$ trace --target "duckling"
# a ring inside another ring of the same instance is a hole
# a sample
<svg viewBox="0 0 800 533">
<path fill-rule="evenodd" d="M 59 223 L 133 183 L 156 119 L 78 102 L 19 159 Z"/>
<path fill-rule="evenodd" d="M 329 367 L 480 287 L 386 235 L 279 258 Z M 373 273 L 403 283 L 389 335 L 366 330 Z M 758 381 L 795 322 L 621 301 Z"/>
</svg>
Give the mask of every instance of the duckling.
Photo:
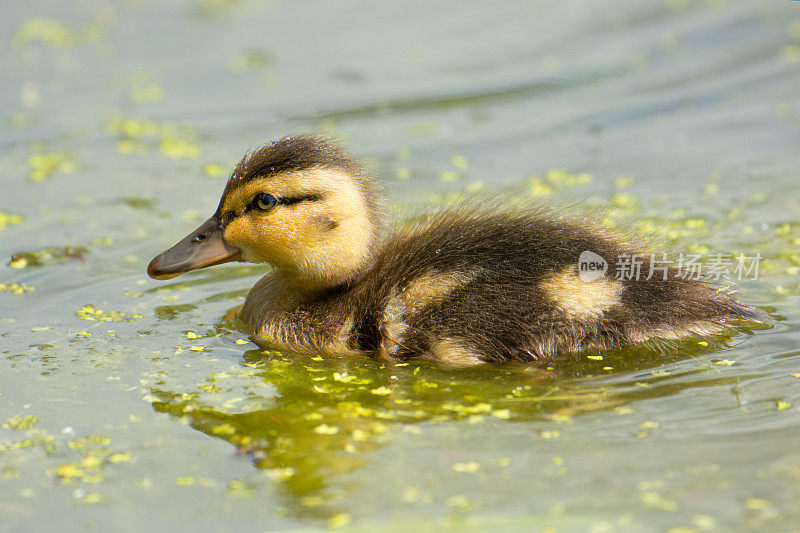
<svg viewBox="0 0 800 533">
<path fill-rule="evenodd" d="M 732 320 L 767 322 L 765 312 L 735 300 L 728 292 L 699 280 L 686 278 L 676 267 L 644 263 L 638 276 L 615 276 L 601 265 L 616 265 L 619 257 L 647 257 L 635 244 L 586 224 L 534 210 L 514 211 L 496 208 L 457 208 L 429 214 L 404 231 L 387 232 L 378 185 L 352 156 L 327 139 L 308 135 L 277 140 L 245 155 L 231 173 L 215 214 L 173 247 L 154 258 L 147 268 L 150 277 L 165 280 L 189 271 L 231 261 L 268 263 L 274 268 L 253 286 L 238 315 L 257 344 L 270 349 L 335 357 L 365 356 L 392 361 L 426 358 L 460 366 L 497 361 L 551 362 L 562 355 L 592 349 L 602 350 L 716 334 L 728 330 Z M 577 265 L 587 256 L 598 269 L 587 276 Z"/>
</svg>

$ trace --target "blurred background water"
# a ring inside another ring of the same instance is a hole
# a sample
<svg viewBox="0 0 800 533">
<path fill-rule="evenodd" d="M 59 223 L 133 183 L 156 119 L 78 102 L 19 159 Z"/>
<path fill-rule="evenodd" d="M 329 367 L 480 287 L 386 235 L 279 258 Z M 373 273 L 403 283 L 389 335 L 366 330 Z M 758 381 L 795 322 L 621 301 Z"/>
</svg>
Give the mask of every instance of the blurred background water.
<svg viewBox="0 0 800 533">
<path fill-rule="evenodd" d="M 364 530 L 643 531 L 800 530 L 800 363 L 800 3 L 710 0 L 525 2 L 357 2 L 82 0 L 4 3 L 0 31 L 0 359 L 0 531 L 345 529 Z M 759 278 L 741 283 L 742 298 L 773 313 L 775 326 L 709 345 L 694 340 L 666 353 L 633 350 L 568 361 L 552 370 L 509 368 L 448 370 L 424 364 L 384 368 L 364 361 L 336 362 L 261 351 L 219 321 L 268 267 L 229 264 L 160 284 L 145 277 L 147 261 L 205 219 L 215 207 L 227 173 L 245 150 L 273 138 L 307 130 L 330 135 L 352 147 L 384 182 L 397 218 L 417 207 L 439 204 L 454 195 L 513 191 L 517 198 L 572 208 L 603 223 L 622 221 L 681 251 L 763 256 Z"/>
</svg>

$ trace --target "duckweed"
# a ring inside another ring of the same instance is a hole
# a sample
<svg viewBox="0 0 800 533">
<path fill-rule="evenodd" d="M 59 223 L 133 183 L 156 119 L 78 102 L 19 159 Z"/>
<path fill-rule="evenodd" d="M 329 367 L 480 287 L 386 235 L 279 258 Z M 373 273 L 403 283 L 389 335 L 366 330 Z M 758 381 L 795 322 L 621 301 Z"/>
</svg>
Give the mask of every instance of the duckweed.
<svg viewBox="0 0 800 533">
<path fill-rule="evenodd" d="M 541 430 L 543 431 L 539 431 L 539 433 L 540 437 L 547 440 L 552 439 L 558 438 L 561 434 L 561 430 Z"/>
<path fill-rule="evenodd" d="M 31 18 L 22 23 L 13 37 L 12 44 L 16 47 L 20 47 L 29 46 L 36 43 L 52 48 L 67 48 L 73 46 L 78 40 L 78 33 L 70 29 L 65 21 L 55 19 L 37 18 Z"/>
<path fill-rule="evenodd" d="M 620 175 L 614 178 L 614 183 L 615 187 L 620 188 L 628 188 L 634 185 L 635 181 L 633 177 Z"/>
<path fill-rule="evenodd" d="M 664 511 L 673 512 L 677 510 L 678 506 L 676 502 L 667 499 L 657 492 L 643 492 L 640 497 L 642 505 L 646 507 L 658 509 Z"/>
<path fill-rule="evenodd" d="M 81 261 L 88 252 L 88 248 L 81 246 L 60 246 L 56 247 L 48 247 L 33 251 L 20 251 L 12 253 L 11 260 L 7 265 L 13 268 L 20 269 L 31 267 L 47 266 L 62 263 L 68 260 L 76 259 Z"/>
<path fill-rule="evenodd" d="M 95 308 L 93 304 L 86 304 L 76 312 L 76 316 L 84 320 L 110 322 L 128 322 L 140 319 L 143 317 L 137 314 L 129 314 L 119 311 L 105 311 Z"/>
<path fill-rule="evenodd" d="M 554 191 L 554 188 L 550 185 L 546 183 L 540 178 L 534 178 L 530 180 L 530 194 L 535 197 L 546 196 L 550 194 Z"/>
<path fill-rule="evenodd" d="M 338 529 L 346 526 L 350 524 L 352 520 L 351 516 L 346 513 L 337 513 L 329 518 L 327 524 L 330 529 Z"/>
<path fill-rule="evenodd" d="M 16 416 L 9 419 L 0 427 L 13 429 L 17 431 L 23 431 L 33 428 L 38 420 L 37 415 L 25 415 L 21 416 Z"/>
<path fill-rule="evenodd" d="M 533 176 L 527 179 L 531 196 L 536 197 L 541 197 L 550 195 L 557 191 L 564 190 L 587 185 L 592 182 L 593 178 L 591 174 L 584 173 L 578 174 L 573 174 L 563 169 L 554 168 L 549 170 L 542 176 Z"/>
<path fill-rule="evenodd" d="M 545 173 L 544 178 L 547 182 L 554 186 L 559 186 L 569 188 L 579 187 L 591 183 L 593 179 L 592 175 L 587 173 L 573 174 L 563 169 L 554 168 L 549 170 Z"/>
<path fill-rule="evenodd" d="M 51 153 L 37 154 L 29 157 L 28 162 L 31 170 L 29 176 L 32 181 L 37 182 L 43 181 L 55 173 L 74 173 L 77 168 L 72 155 L 66 152 L 55 152 Z"/>
<path fill-rule="evenodd" d="M 444 182 L 455 182 L 461 179 L 461 174 L 456 171 L 448 170 L 446 171 L 442 171 L 439 175 L 439 179 Z"/>
<path fill-rule="evenodd" d="M 220 164 L 216 163 L 207 163 L 203 168 L 203 172 L 206 176 L 213 177 L 220 177 L 226 175 L 226 167 Z"/>
<path fill-rule="evenodd" d="M 272 62 L 272 56 L 266 52 L 257 50 L 253 50 L 245 53 L 233 56 L 229 59 L 227 66 L 230 71 L 234 73 L 242 73 L 262 68 L 268 65 Z"/>
<path fill-rule="evenodd" d="M 93 493 L 86 494 L 83 500 L 85 503 L 90 504 L 105 503 L 108 499 L 103 495 L 94 491 Z"/>
<path fill-rule="evenodd" d="M 226 492 L 227 496 L 232 498 L 243 499 L 248 499 L 252 498 L 253 494 L 253 489 L 246 483 L 242 481 L 238 480 L 232 480 L 229 484 Z"/>
<path fill-rule="evenodd" d="M 201 152 L 199 145 L 189 139 L 176 136 L 173 132 L 162 137 L 159 143 L 159 150 L 164 154 L 173 159 L 192 158 L 196 158 L 200 156 Z"/>
<path fill-rule="evenodd" d="M 164 99 L 164 89 L 156 83 L 145 84 L 132 87 L 129 92 L 129 98 L 131 102 L 138 104 L 158 102 Z"/>
<path fill-rule="evenodd" d="M 632 210 L 636 208 L 638 203 L 638 200 L 636 196 L 630 193 L 624 193 L 620 192 L 612 195 L 611 200 L 612 205 L 617 208 L 627 210 Z"/>
<path fill-rule="evenodd" d="M 326 424 L 320 424 L 314 428 L 314 432 L 323 435 L 334 435 L 340 432 L 340 428 L 339 427 Z"/>
<path fill-rule="evenodd" d="M 12 283 L 10 284 L 0 283 L 0 292 L 4 292 L 6 293 L 20 295 L 34 290 L 33 286 L 22 283 Z"/>
<path fill-rule="evenodd" d="M 800 63 L 800 46 L 793 44 L 782 47 L 780 51 L 780 55 L 783 61 L 787 63 L 792 64 Z"/>
<path fill-rule="evenodd" d="M 455 508 L 461 511 L 467 511 L 475 507 L 475 503 L 467 497 L 462 495 L 455 495 L 448 498 L 446 502 L 447 506 L 450 507 Z"/>
<path fill-rule="evenodd" d="M 156 147 L 160 153 L 173 159 L 196 158 L 200 156 L 202 151 L 196 140 L 196 135 L 193 129 L 186 126 L 181 126 L 171 122 L 159 122 L 147 119 L 125 118 L 110 119 L 106 124 L 106 132 L 110 135 L 118 137 L 117 150 L 121 153 L 144 153 Z"/>
<path fill-rule="evenodd" d="M 21 224 L 24 220 L 23 216 L 7 213 L 0 210 L 0 230 L 4 230 L 7 226 Z"/>
<path fill-rule="evenodd" d="M 104 210 L 106 198 L 77 197 L 35 217 L 13 202 L 4 207 L 26 213 L 26 227 L 21 215 L 0 212 L 0 229 L 10 228 L 14 238 L 67 218 L 75 222 L 67 231 L 86 242 L 100 231 L 106 235 L 90 244 L 98 256 L 79 268 L 48 268 L 76 257 L 41 254 L 12 259 L 11 267 L 32 269 L 0 290 L 17 294 L 36 284 L 31 297 L 5 297 L 16 317 L 1 317 L 2 356 L 10 370 L 1 400 L 8 411 L 0 422 L 0 477 L 4 487 L 4 518 L 13 524 L 20 510 L 65 506 L 113 505 L 91 510 L 93 526 L 104 529 L 129 503 L 160 498 L 178 506 L 198 501 L 204 517 L 229 523 L 261 513 L 267 528 L 313 527 L 379 529 L 394 516 L 422 517 L 396 528 L 554 529 L 600 530 L 780 529 L 796 515 L 789 499 L 775 496 L 792 488 L 798 469 L 782 434 L 796 422 L 797 402 L 783 383 L 797 384 L 788 349 L 765 362 L 765 335 L 731 348 L 703 340 L 660 353 L 636 350 L 585 357 L 543 368 L 443 369 L 430 364 L 335 361 L 262 351 L 239 333 L 208 323 L 222 315 L 233 283 L 242 295 L 253 271 L 219 267 L 152 291 L 142 278 L 150 239 L 167 239 L 162 227 L 194 223 L 199 214 L 177 211 L 165 221 L 171 189 L 184 191 L 185 175 L 225 176 L 230 162 L 205 161 L 206 142 L 214 158 L 230 149 L 224 131 L 250 145 L 260 142 L 232 122 L 204 121 L 203 135 L 189 126 L 148 117 L 148 105 L 177 95 L 176 76 L 169 72 L 169 86 L 147 76 L 127 77 L 113 97 L 142 116 L 120 116 L 107 124 L 108 142 L 91 141 L 97 117 L 86 119 L 89 138 L 76 131 L 81 156 L 71 154 L 58 145 L 32 147 L 38 159 L 22 172 L 50 182 L 29 187 L 62 195 L 69 169 L 106 177 L 109 168 L 124 168 L 117 178 L 131 191 L 111 192 L 110 206 L 127 216 L 157 224 L 148 233 L 127 230 L 124 221 L 82 216 L 85 208 Z M 526 195 L 570 202 L 598 196 L 576 188 L 591 184 L 610 195 L 600 205 L 608 214 L 598 224 L 624 228 L 635 214 L 634 228 L 678 249 L 708 254 L 724 247 L 765 254 L 764 283 L 747 283 L 745 298 L 778 306 L 770 313 L 786 313 L 798 291 L 800 226 L 791 219 L 761 227 L 759 217 L 773 208 L 789 182 L 777 183 L 776 194 L 753 193 L 753 184 L 699 177 L 695 191 L 699 204 L 674 209 L 642 194 L 658 173 L 636 168 L 637 178 L 599 174 L 616 169 L 609 135 L 596 154 L 569 160 L 600 163 L 597 176 L 553 168 L 524 182 Z M 461 101 L 424 103 L 425 117 L 409 103 L 386 102 L 367 108 L 402 135 L 437 135 L 436 139 L 398 139 L 424 148 L 401 147 L 388 156 L 386 174 L 404 180 L 442 177 L 439 187 L 468 195 L 492 190 L 492 139 L 479 130 L 483 120 L 496 127 L 515 96 L 483 108 L 483 87 L 476 88 L 474 121 L 478 150 L 451 155 L 431 174 L 423 170 L 433 144 L 471 151 L 461 140 Z M 40 19 L 23 22 L 13 40 L 32 82 L 22 89 L 21 106 L 31 110 L 8 117 L 11 127 L 37 127 L 14 134 L 38 134 L 58 86 L 81 72 L 70 72 L 79 51 L 49 51 L 77 46 L 86 36 L 75 22 Z M 757 461 L 737 462 L 735 438 L 708 464 L 709 450 L 730 431 L 748 426 L 773 428 L 756 436 L 763 445 Z M 262 87 L 271 59 L 266 52 L 246 50 L 217 64 Z M 316 118 L 316 108 L 308 108 L 312 122 L 335 133 L 357 135 L 368 115 L 358 110 L 358 120 Z M 554 53 L 530 64 L 547 72 L 562 69 L 557 84 L 581 82 L 581 72 L 568 72 L 569 58 Z M 226 18 L 203 20 L 205 6 L 224 6 L 228 14 L 260 7 L 231 0 L 200 0 L 185 9 L 203 25 Z M 674 34 L 650 35 L 655 53 L 684 51 L 697 43 L 677 43 Z M 82 158 L 109 145 L 129 166 Z M 112 22 L 140 8 L 130 4 L 97 7 Z M 660 57 L 621 57 L 620 69 L 657 65 Z M 765 55 L 791 63 L 797 52 L 778 41 Z M 681 106 L 664 115 L 638 116 L 638 122 L 678 119 Z M 616 112 L 610 110 L 588 133 L 596 139 Z M 775 107 L 787 123 L 797 118 L 789 101 Z M 86 269 L 102 260 L 104 276 L 96 285 Z M 779 30 L 795 42 L 793 25 L 778 16 Z M 694 14 L 694 3 L 669 0 L 666 5 Z M 38 316 L 33 314 L 59 300 L 68 307 Z M 47 425 L 55 414 L 66 419 L 48 434 Z M 690 405 L 699 395 L 710 400 L 694 411 Z M 106 273 L 115 260 L 121 269 L 116 279 Z M 118 435 L 135 443 L 133 451 L 120 446 Z M 82 434 L 100 426 L 112 436 Z M 418 197 L 414 182 L 396 183 Z M 71 315 L 86 299 L 108 303 L 88 305 Z M 30 243 L 57 241 L 32 234 Z M 391 143 L 386 138 L 372 148 L 382 150 Z M 159 305 L 176 299 L 179 291 L 182 305 Z M 729 193 L 740 206 L 727 209 Z M 526 170 L 503 162 L 510 173 Z M 116 71 L 132 63 L 112 61 Z M 436 204 L 458 195 L 440 194 Z M 613 502 L 603 495 L 611 486 Z M 102 53 L 87 55 L 103 62 Z"/>
<path fill-rule="evenodd" d="M 470 473 L 476 473 L 480 468 L 480 464 L 476 462 L 472 461 L 465 463 L 455 463 L 451 466 L 455 472 Z"/>
<path fill-rule="evenodd" d="M 15 450 L 30 448 L 36 448 L 42 451 L 46 460 L 51 457 L 60 460 L 54 467 L 45 467 L 45 473 L 50 475 L 62 485 L 95 484 L 102 482 L 105 478 L 104 468 L 110 464 L 116 464 L 132 460 L 133 456 L 128 452 L 113 451 L 109 448 L 110 438 L 95 434 L 72 440 L 57 439 L 36 427 L 38 419 L 37 415 L 21 415 L 13 417 L 3 424 L 1 428 L 9 428 L 26 433 L 27 438 L 18 441 L 0 442 L 0 453 Z M 99 503 L 106 500 L 85 495 L 84 489 L 76 489 L 75 496 L 88 503 Z M 17 469 L 5 468 L 3 472 L 3 478 L 20 478 L 21 474 Z M 72 428 L 65 428 L 62 434 L 72 434 Z M 71 453 L 75 459 L 64 461 Z"/>
<path fill-rule="evenodd" d="M 452 166 L 456 168 L 461 170 L 465 170 L 469 168 L 469 161 L 466 156 L 454 154 L 450 158 L 450 162 Z"/>
<path fill-rule="evenodd" d="M 20 477 L 20 472 L 18 469 L 11 467 L 7 467 L 0 470 L 0 476 L 4 479 L 15 479 Z"/>
<path fill-rule="evenodd" d="M 137 70 L 130 73 L 124 83 L 128 86 L 128 100 L 135 104 L 142 104 L 160 102 L 164 97 L 165 92 L 162 86 L 154 80 L 154 73 L 147 71 Z"/>
</svg>

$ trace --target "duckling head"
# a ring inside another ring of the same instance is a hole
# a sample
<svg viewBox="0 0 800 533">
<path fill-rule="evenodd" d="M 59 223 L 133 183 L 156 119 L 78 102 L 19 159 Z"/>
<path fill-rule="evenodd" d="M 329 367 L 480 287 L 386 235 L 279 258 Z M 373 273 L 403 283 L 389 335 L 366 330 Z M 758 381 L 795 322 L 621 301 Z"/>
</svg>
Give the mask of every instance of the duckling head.
<svg viewBox="0 0 800 533">
<path fill-rule="evenodd" d="M 278 140 L 244 156 L 230 176 L 217 209 L 213 216 L 173 247 L 154 258 L 148 267 L 148 274 L 155 279 L 168 279 L 189 271 L 230 261 L 270 263 L 278 273 L 300 289 L 315 290 L 333 287 L 355 280 L 370 266 L 376 243 L 380 235 L 378 187 L 351 156 L 327 140 L 309 135 Z"/>
</svg>

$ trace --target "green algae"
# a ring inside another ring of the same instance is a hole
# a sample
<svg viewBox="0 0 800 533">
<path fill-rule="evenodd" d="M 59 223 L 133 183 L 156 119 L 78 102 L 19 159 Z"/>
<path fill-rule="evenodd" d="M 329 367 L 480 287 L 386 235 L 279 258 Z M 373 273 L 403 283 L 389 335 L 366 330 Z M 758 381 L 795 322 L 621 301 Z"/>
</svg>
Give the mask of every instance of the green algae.
<svg viewBox="0 0 800 533">
<path fill-rule="evenodd" d="M 8 461 L 12 455 L 17 455 L 25 450 L 37 450 L 43 453 L 45 458 L 44 473 L 61 485 L 74 486 L 88 486 L 100 484 L 106 479 L 106 469 L 111 466 L 133 461 L 133 454 L 125 451 L 116 451 L 110 448 L 111 438 L 100 434 L 90 434 L 83 437 L 72 439 L 63 434 L 57 437 L 37 427 L 38 415 L 19 415 L 11 418 L 0 426 L 0 428 L 9 428 L 24 435 L 23 439 L 7 440 L 0 438 L 0 461 Z M 88 493 L 80 488 L 76 494 L 83 503 L 103 503 L 107 498 L 96 492 Z M 23 477 L 19 469 L 7 467 L 3 469 L 3 479 L 18 479 Z M 68 434 L 73 430 L 69 428 Z"/>
<path fill-rule="evenodd" d="M 245 53 L 232 56 L 226 64 L 231 73 L 242 73 L 259 69 L 269 65 L 273 62 L 273 58 L 270 53 L 260 50 L 252 50 Z"/>
<path fill-rule="evenodd" d="M 34 290 L 33 286 L 23 283 L 14 283 L 8 284 L 4 283 L 0 283 L 0 292 L 11 294 L 20 295 Z"/>
<path fill-rule="evenodd" d="M 13 252 L 10 260 L 7 266 L 17 269 L 23 269 L 33 267 L 49 266 L 62 263 L 69 260 L 82 260 L 88 252 L 87 248 L 83 246 L 58 246 L 56 247 L 48 247 L 33 251 L 23 251 Z"/>
<path fill-rule="evenodd" d="M 70 174 L 76 172 L 77 166 L 73 155 L 67 152 L 51 152 L 49 153 L 41 153 L 32 155 L 28 158 L 28 162 L 30 169 L 29 177 L 31 181 L 40 182 L 49 178 L 55 173 L 63 173 Z"/>
<path fill-rule="evenodd" d="M 21 416 L 17 416 L 10 418 L 7 422 L 3 423 L 0 427 L 7 428 L 11 428 L 18 431 L 28 430 L 33 428 L 38 420 L 38 417 L 35 415 L 25 415 Z"/>
<path fill-rule="evenodd" d="M 117 138 L 117 152 L 124 154 L 145 154 L 151 151 L 155 150 L 172 159 L 198 158 L 202 154 L 202 150 L 197 141 L 194 129 L 185 125 L 180 125 L 170 121 L 160 122 L 148 119 L 116 117 L 106 122 L 105 129 L 108 134 Z"/>
<path fill-rule="evenodd" d="M 114 322 L 129 322 L 140 319 L 143 317 L 137 314 L 131 314 L 120 311 L 106 311 L 97 308 L 92 304 L 86 304 L 78 310 L 75 314 L 78 318 L 91 321 Z"/>
<path fill-rule="evenodd" d="M 155 103 L 163 100 L 165 95 L 165 89 L 154 79 L 155 75 L 151 72 L 138 70 L 130 73 L 120 84 L 126 92 L 129 101 L 134 104 L 138 105 Z"/>
<path fill-rule="evenodd" d="M 25 220 L 21 215 L 11 214 L 1 211 L 0 212 L 0 230 L 5 230 L 8 226 L 20 224 Z"/>
<path fill-rule="evenodd" d="M 66 48 L 74 46 L 78 42 L 79 37 L 77 32 L 70 29 L 67 23 L 63 20 L 39 18 L 32 18 L 23 22 L 18 29 L 12 40 L 12 44 L 17 47 L 29 46 L 36 43 L 52 48 Z"/>
<path fill-rule="evenodd" d="M 57 258 L 25 271 L 7 269 L 0 321 L 0 356 L 6 365 L 0 390 L 0 487 L 4 525 L 14 529 L 110 529 L 125 521 L 133 529 L 165 524 L 171 515 L 188 516 L 164 528 L 248 529 L 340 528 L 350 531 L 536 530 L 631 531 L 781 530 L 796 522 L 797 454 L 792 450 L 797 422 L 795 308 L 800 289 L 794 167 L 784 143 L 764 135 L 769 151 L 740 150 L 748 136 L 779 113 L 789 135 L 798 115 L 786 85 L 796 58 L 796 21 L 773 12 L 780 34 L 761 41 L 769 26 L 751 21 L 749 6 L 672 0 L 648 7 L 577 5 L 571 12 L 595 48 L 570 38 L 566 49 L 555 39 L 544 56 L 510 32 L 490 39 L 512 61 L 499 73 L 458 39 L 469 30 L 469 16 L 438 19 L 458 21 L 457 33 L 440 23 L 437 32 L 466 56 L 457 59 L 419 39 L 386 62 L 394 72 L 351 57 L 354 74 L 336 77 L 303 42 L 348 42 L 329 37 L 349 26 L 319 24 L 290 5 L 207 0 L 167 8 L 139 3 L 80 6 L 80 15 L 57 10 L 62 20 L 22 12 L 7 36 L 15 51 L 9 85 L 21 90 L 9 98 L 5 159 L 9 193 L 0 216 L 6 253 L 59 243 L 94 241 L 84 261 Z M 255 351 L 242 333 L 216 322 L 266 269 L 230 265 L 197 272 L 159 286 L 144 279 L 147 260 L 195 225 L 186 209 L 213 209 L 218 191 L 208 178 L 223 178 L 242 149 L 278 135 L 312 128 L 333 132 L 396 177 L 400 196 L 418 204 L 431 191 L 431 204 L 497 190 L 495 180 L 517 183 L 519 206 L 536 197 L 558 206 L 587 201 L 574 212 L 594 216 L 601 207 L 607 219 L 597 224 L 641 234 L 667 246 L 709 256 L 719 251 L 764 255 L 762 279 L 743 283 L 744 297 L 776 315 L 777 332 L 698 342 L 659 352 L 592 353 L 550 368 L 461 371 L 414 363 L 334 362 L 301 356 Z M 614 58 L 619 33 L 666 20 L 679 29 L 685 16 L 709 12 L 701 27 L 718 36 L 712 20 L 732 8 L 757 45 L 743 56 L 735 39 L 714 40 L 715 52 L 729 52 L 724 73 L 746 66 L 755 74 L 735 91 L 703 91 L 685 68 L 707 58 L 685 31 L 647 32 L 637 48 Z M 726 166 L 698 177 L 688 144 L 697 125 L 704 134 L 703 157 Z M 709 124 L 701 94 L 711 96 L 715 118 L 736 107 L 758 121 Z M 372 20 L 366 12 L 356 16 L 359 38 L 393 24 L 399 17 Z M 624 134 L 645 127 L 658 134 L 660 157 Z M 107 51 L 81 49 L 102 20 L 110 40 Z M 410 65 L 421 73 L 437 71 L 437 86 L 413 75 L 413 92 L 396 73 Z M 746 109 L 754 86 L 776 98 L 772 107 Z M 290 48 L 274 18 L 276 13 L 295 21 Z M 103 114 L 114 106 L 118 114 L 102 139 Z M 749 68 L 752 57 L 765 57 L 773 69 Z M 173 31 L 158 32 L 160 14 L 168 20 Z M 208 63 L 200 70 L 180 58 L 198 58 Z M 49 140 L 25 151 L 31 136 Z M 696 184 L 671 180 L 684 171 Z M 132 49 L 129 35 L 148 35 Z M 669 68 L 652 74 L 668 54 Z M 414 18 L 401 17 L 403 35 Z M 576 62 L 569 49 L 586 50 Z M 758 191 L 766 177 L 773 191 Z M 725 157 L 714 142 L 730 145 Z M 88 188 L 96 199 L 80 199 Z"/>
<path fill-rule="evenodd" d="M 175 393 L 159 386 L 149 386 L 148 400 L 156 411 L 168 413 L 207 435 L 230 442 L 241 453 L 248 454 L 255 466 L 286 488 L 286 505 L 295 512 L 331 519 L 340 512 L 336 502 L 344 496 L 337 478 L 365 467 L 365 456 L 391 443 L 398 433 L 424 434 L 430 426 L 458 422 L 488 428 L 497 423 L 535 422 L 545 425 L 536 433 L 541 440 L 560 439 L 572 424 L 575 416 L 598 411 L 615 411 L 624 416 L 634 413 L 625 407 L 638 399 L 673 393 L 675 389 L 658 385 L 672 377 L 669 372 L 656 371 L 665 358 L 659 351 L 631 350 L 607 353 L 603 360 L 624 371 L 631 368 L 654 368 L 651 377 L 640 385 L 594 387 L 577 376 L 585 366 L 578 359 L 566 362 L 558 372 L 522 367 L 445 370 L 429 363 L 382 364 L 370 361 L 336 361 L 257 350 L 246 353 L 246 361 L 227 372 L 211 374 L 194 388 Z M 634 438 L 648 438 L 660 424 L 644 419 L 631 434 Z M 478 461 L 455 462 L 451 468 L 461 474 L 477 474 L 483 467 Z M 714 351 L 717 347 L 688 342 L 680 358 Z M 261 384 L 278 389 L 265 397 L 258 392 Z M 718 385 L 721 380 L 710 380 L 702 386 Z M 453 507 L 470 507 L 454 502 Z"/>
</svg>

